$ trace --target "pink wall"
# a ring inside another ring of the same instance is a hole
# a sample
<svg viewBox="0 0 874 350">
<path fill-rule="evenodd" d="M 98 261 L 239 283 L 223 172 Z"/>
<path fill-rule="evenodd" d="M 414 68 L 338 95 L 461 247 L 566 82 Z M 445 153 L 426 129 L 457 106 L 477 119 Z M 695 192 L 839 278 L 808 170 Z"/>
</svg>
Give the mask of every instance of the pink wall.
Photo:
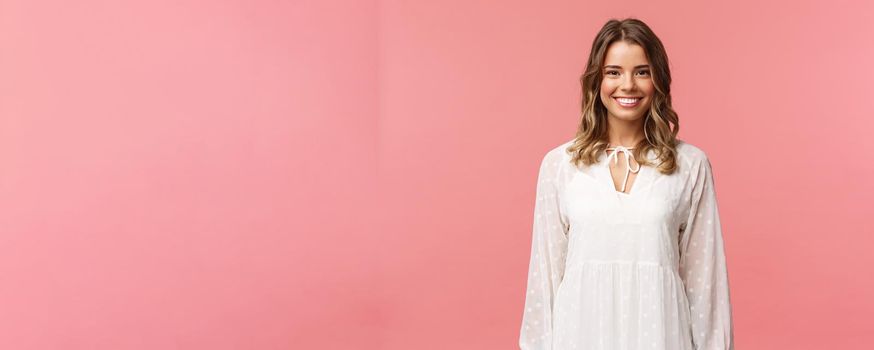
<svg viewBox="0 0 874 350">
<path fill-rule="evenodd" d="M 367 201 L 376 176 L 376 2 L 302 3 L 223 1 L 4 1 L 0 4 L 0 231 L 0 349 L 290 349 L 316 340 L 326 348 L 345 348 L 349 342 L 335 325 L 349 322 L 347 329 L 364 326 L 376 307 L 372 256 L 359 253 L 377 248 L 373 230 L 361 230 L 373 214 Z"/>
<path fill-rule="evenodd" d="M 729 260 L 738 349 L 868 349 L 874 341 L 871 222 L 874 164 L 870 97 L 874 58 L 872 9 L 858 1 L 704 4 L 698 2 L 540 3 L 465 1 L 274 2 L 264 1 L 0 1 L 0 311 L 0 349 L 515 349 L 528 262 L 536 169 L 545 150 L 572 136 L 577 122 L 578 78 L 594 34 L 609 17 L 635 16 L 648 22 L 665 43 L 672 63 L 674 102 L 681 119 L 681 137 L 707 151 L 714 165 Z"/>
</svg>

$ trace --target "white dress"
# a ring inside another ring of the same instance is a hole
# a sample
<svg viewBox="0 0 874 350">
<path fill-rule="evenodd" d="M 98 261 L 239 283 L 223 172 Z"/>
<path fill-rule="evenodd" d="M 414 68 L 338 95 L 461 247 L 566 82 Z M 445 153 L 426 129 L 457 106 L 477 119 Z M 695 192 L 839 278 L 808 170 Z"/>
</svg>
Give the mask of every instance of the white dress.
<svg viewBox="0 0 874 350">
<path fill-rule="evenodd" d="M 661 174 L 654 166 L 641 166 L 628 194 L 616 190 L 610 173 L 608 155 L 602 154 L 597 164 L 576 168 L 565 151 L 571 140 L 547 152 L 540 166 L 537 185 L 532 245 L 519 344 L 522 350 L 729 350 L 734 348 L 732 317 L 726 261 L 711 165 L 705 153 L 694 145 L 679 140 L 677 147 L 678 171 L 670 175 Z M 653 150 L 646 157 L 656 160 Z M 617 152 L 631 152 L 619 146 Z"/>
</svg>

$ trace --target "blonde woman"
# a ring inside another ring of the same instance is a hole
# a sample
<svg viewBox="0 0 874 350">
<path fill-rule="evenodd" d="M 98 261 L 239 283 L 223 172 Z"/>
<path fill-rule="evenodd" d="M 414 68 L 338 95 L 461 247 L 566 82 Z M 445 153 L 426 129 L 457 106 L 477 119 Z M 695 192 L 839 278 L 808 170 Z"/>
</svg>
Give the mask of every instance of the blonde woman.
<svg viewBox="0 0 874 350">
<path fill-rule="evenodd" d="M 539 169 L 528 280 L 519 343 L 522 350 L 694 350 L 734 349 L 732 315 L 725 253 L 710 161 L 703 150 L 676 137 L 679 127 L 678 116 L 671 106 L 671 79 L 667 55 L 661 41 L 642 20 L 609 20 L 595 37 L 582 79 L 582 119 L 574 138 L 546 152 Z"/>
</svg>

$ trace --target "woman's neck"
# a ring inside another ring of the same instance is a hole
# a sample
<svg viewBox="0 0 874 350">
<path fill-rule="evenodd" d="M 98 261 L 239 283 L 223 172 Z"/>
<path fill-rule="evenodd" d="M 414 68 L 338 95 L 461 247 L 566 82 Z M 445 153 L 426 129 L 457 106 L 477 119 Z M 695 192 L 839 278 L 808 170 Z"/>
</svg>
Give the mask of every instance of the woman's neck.
<svg viewBox="0 0 874 350">
<path fill-rule="evenodd" d="M 629 148 L 637 145 L 640 141 L 645 139 L 644 124 L 645 119 L 641 118 L 633 120 L 624 120 L 612 116 L 608 116 L 608 142 L 611 147 L 622 146 Z"/>
</svg>

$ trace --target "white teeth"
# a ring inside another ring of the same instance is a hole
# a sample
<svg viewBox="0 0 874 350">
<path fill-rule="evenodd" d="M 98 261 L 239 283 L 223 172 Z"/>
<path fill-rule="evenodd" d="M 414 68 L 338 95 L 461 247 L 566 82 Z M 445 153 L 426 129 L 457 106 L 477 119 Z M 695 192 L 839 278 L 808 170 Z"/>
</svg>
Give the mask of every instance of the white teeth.
<svg viewBox="0 0 874 350">
<path fill-rule="evenodd" d="M 616 98 L 616 99 L 621 105 L 626 106 L 632 106 L 636 104 L 641 98 Z"/>
</svg>

